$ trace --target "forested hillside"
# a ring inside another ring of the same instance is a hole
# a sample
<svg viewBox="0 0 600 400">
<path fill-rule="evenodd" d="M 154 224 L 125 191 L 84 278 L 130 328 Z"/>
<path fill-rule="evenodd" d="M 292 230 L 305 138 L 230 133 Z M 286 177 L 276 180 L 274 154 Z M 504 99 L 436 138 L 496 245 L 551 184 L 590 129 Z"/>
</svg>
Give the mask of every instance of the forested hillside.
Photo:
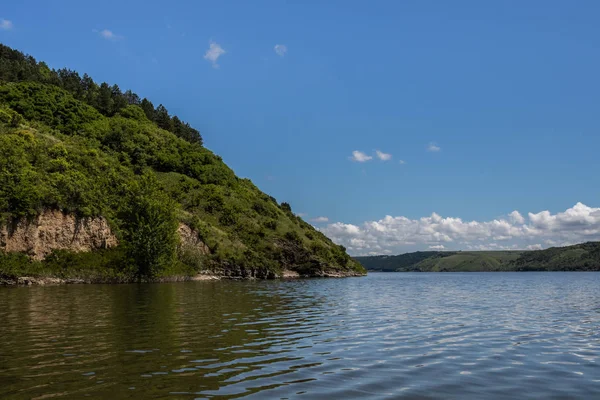
<svg viewBox="0 0 600 400">
<path fill-rule="evenodd" d="M 363 268 L 348 256 L 344 248 L 337 245 L 293 213 L 289 203 L 280 203 L 258 189 L 250 180 L 237 178 L 221 159 L 203 146 L 201 134 L 160 105 L 156 109 L 149 100 L 113 85 L 95 83 L 89 76 L 65 69 L 52 70 L 47 65 L 8 47 L 0 45 L 0 190 L 0 226 L 16 226 L 20 221 L 31 220 L 46 210 L 57 210 L 82 220 L 99 217 L 105 218 L 119 241 L 119 246 L 81 254 L 58 249 L 42 261 L 33 261 L 25 254 L 0 252 L 0 275 L 39 274 L 66 276 L 87 276 L 125 281 L 153 279 L 173 275 L 192 275 L 206 270 L 236 276 L 276 277 L 286 268 L 310 276 L 334 273 L 351 274 L 364 272 Z M 181 247 L 177 229 L 184 223 L 203 245 L 202 251 Z"/>
<path fill-rule="evenodd" d="M 422 252 L 407 253 L 395 256 L 378 256 L 356 257 L 355 259 L 371 271 L 394 272 L 464 272 L 487 271 L 600 271 L 600 242 L 589 242 L 571 246 L 550 248 L 545 250 L 525 251 L 496 251 Z"/>
</svg>

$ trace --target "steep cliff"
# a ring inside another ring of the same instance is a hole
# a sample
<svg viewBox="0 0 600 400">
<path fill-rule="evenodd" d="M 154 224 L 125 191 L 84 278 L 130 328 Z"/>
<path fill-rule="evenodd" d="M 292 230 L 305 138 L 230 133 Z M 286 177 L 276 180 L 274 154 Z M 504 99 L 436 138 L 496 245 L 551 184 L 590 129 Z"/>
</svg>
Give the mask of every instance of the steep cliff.
<svg viewBox="0 0 600 400">
<path fill-rule="evenodd" d="M 93 218 L 77 218 L 72 215 L 65 214 L 56 210 L 46 210 L 32 219 L 10 220 L 0 228 L 0 250 L 7 252 L 20 252 L 26 254 L 35 260 L 42 260 L 54 250 L 67 250 L 75 252 L 83 252 L 109 248 L 119 245 L 116 236 L 112 233 L 107 221 L 103 217 Z"/>
</svg>

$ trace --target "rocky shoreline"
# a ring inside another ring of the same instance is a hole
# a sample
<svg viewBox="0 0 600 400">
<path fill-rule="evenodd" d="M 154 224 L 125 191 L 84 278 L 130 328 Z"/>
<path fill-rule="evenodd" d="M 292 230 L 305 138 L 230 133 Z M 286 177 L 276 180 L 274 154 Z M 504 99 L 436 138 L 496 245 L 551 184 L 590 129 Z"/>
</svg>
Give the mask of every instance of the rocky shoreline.
<svg viewBox="0 0 600 400">
<path fill-rule="evenodd" d="M 48 276 L 4 276 L 0 275 L 0 286 L 42 286 L 72 284 L 114 284 L 137 283 L 132 281 L 124 281 L 116 279 L 104 278 L 63 278 Z M 240 280 L 256 280 L 265 278 L 257 278 L 253 276 L 236 276 L 220 274 L 216 274 L 209 272 L 191 276 L 174 276 L 157 278 L 146 283 L 163 283 L 174 282 L 197 281 Z M 318 278 L 334 278 L 357 277 L 366 276 L 366 274 L 361 274 L 354 271 L 337 271 L 333 270 L 323 271 L 313 275 L 300 275 L 298 272 L 290 270 L 284 270 L 281 276 L 275 276 L 274 279 L 295 279 Z"/>
</svg>

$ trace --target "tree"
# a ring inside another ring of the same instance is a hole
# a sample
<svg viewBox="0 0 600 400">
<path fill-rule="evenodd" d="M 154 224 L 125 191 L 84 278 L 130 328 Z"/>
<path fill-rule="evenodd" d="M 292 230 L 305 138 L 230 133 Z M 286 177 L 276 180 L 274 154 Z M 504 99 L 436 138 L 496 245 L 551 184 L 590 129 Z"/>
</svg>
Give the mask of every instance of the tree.
<svg viewBox="0 0 600 400">
<path fill-rule="evenodd" d="M 112 91 L 111 87 L 104 81 L 100 86 L 98 95 L 97 108 L 101 113 L 108 116 L 112 115 L 113 106 Z"/>
<path fill-rule="evenodd" d="M 157 125 L 161 128 L 169 131 L 173 131 L 173 123 L 170 117 L 166 108 L 161 104 L 156 108 L 155 115 L 155 121 Z"/>
<path fill-rule="evenodd" d="M 125 97 L 121 92 L 120 88 L 116 84 L 112 86 L 111 91 L 111 96 L 113 103 L 111 113 L 110 115 L 113 115 L 118 112 L 122 109 L 128 105 L 127 101 Z"/>
<path fill-rule="evenodd" d="M 137 94 L 132 92 L 131 90 L 127 90 L 124 94 L 125 99 L 129 105 L 140 105 L 141 100 Z"/>
<path fill-rule="evenodd" d="M 74 97 L 80 100 L 84 98 L 84 92 L 82 84 L 82 80 L 78 73 L 65 68 L 64 68 L 57 71 L 57 74 L 60 81 L 62 87 L 66 90 L 72 93 Z"/>
<path fill-rule="evenodd" d="M 193 128 L 188 124 L 190 123 L 185 123 L 184 132 L 182 137 L 186 140 L 192 143 L 197 143 L 201 145 L 203 144 L 203 140 L 201 135 L 199 131 Z"/>
<path fill-rule="evenodd" d="M 99 89 L 98 86 L 88 74 L 84 74 L 81 80 L 81 85 L 83 92 L 83 98 L 85 102 L 94 107 L 97 108 L 97 103 L 98 93 Z"/>
<path fill-rule="evenodd" d="M 155 119 L 155 110 L 154 106 L 151 101 L 150 101 L 146 98 L 145 98 L 141 101 L 140 105 L 147 117 L 150 121 L 154 121 Z"/>
<path fill-rule="evenodd" d="M 145 173 L 141 178 L 138 186 L 128 200 L 128 206 L 123 216 L 125 224 L 125 238 L 128 257 L 138 270 L 136 274 L 139 279 L 151 279 L 159 275 L 174 263 L 177 241 L 176 232 L 178 224 L 175 213 L 175 206 L 173 202 L 164 192 L 160 191 L 156 178 L 152 173 Z"/>
<path fill-rule="evenodd" d="M 173 133 L 177 136 L 183 138 L 184 138 L 185 131 L 185 127 L 181 120 L 176 116 L 175 115 L 172 119 L 172 123 Z"/>
</svg>

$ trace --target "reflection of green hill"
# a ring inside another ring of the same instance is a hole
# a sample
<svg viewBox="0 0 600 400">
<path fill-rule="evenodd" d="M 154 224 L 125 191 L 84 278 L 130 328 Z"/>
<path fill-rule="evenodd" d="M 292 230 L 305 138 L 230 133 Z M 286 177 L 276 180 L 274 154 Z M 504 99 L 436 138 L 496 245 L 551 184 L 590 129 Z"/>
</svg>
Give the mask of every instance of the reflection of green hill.
<svg viewBox="0 0 600 400">
<path fill-rule="evenodd" d="M 549 271 L 572 270 L 600 270 L 600 242 L 590 242 L 572 246 L 533 251 L 487 251 L 443 252 L 416 252 L 393 256 L 380 256 L 358 257 L 355 258 L 369 270 L 376 271 L 394 271 L 403 272 L 412 271 L 435 272 L 514 271 Z"/>
</svg>

